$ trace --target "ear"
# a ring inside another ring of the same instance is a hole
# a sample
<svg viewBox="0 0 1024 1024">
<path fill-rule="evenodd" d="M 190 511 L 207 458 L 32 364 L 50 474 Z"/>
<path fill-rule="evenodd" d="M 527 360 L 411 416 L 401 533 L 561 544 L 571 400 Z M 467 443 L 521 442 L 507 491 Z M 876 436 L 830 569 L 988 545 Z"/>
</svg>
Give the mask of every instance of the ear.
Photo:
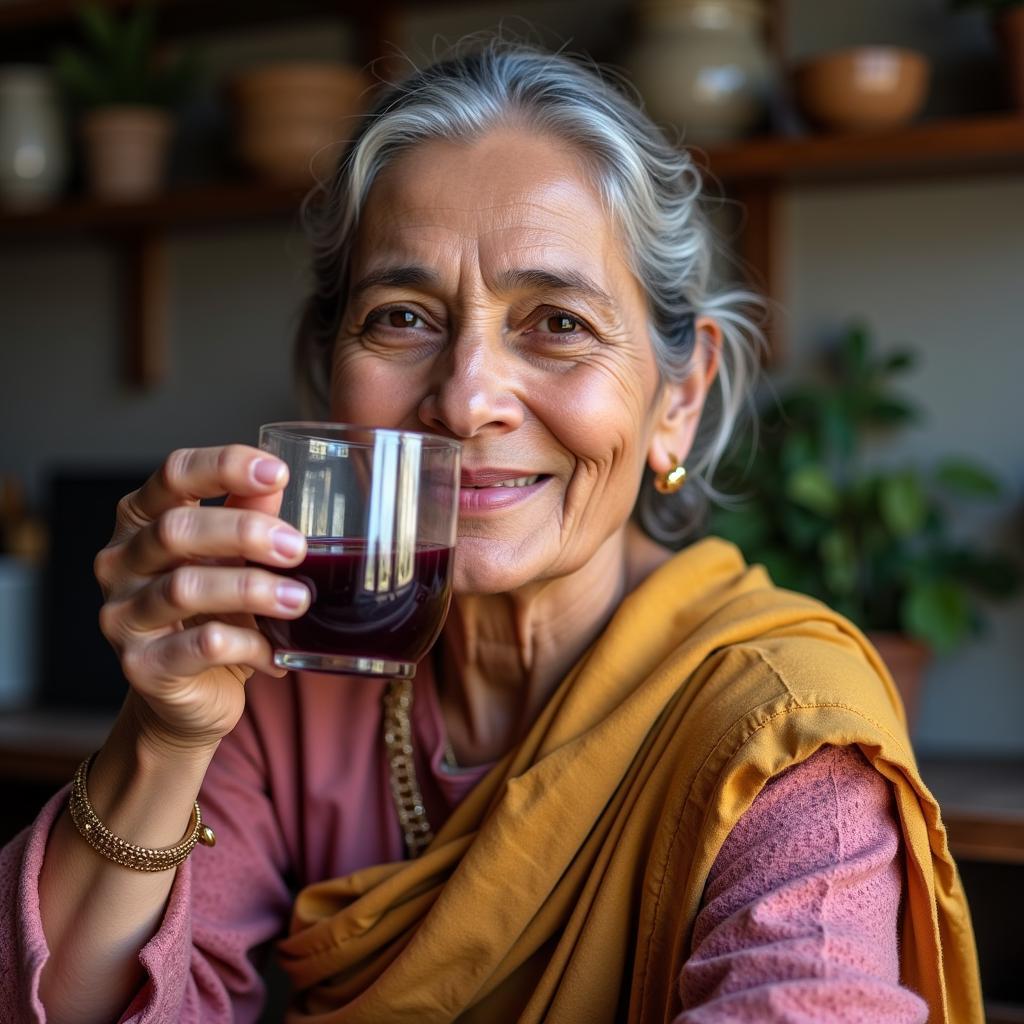
<svg viewBox="0 0 1024 1024">
<path fill-rule="evenodd" d="M 715 320 L 706 316 L 697 318 L 695 325 L 696 342 L 690 370 L 685 380 L 678 382 L 668 382 L 664 385 L 649 448 L 648 462 L 654 472 L 663 473 L 675 468 L 677 462 L 683 462 L 691 451 L 706 398 L 717 373 L 723 338 L 721 328 Z"/>
</svg>

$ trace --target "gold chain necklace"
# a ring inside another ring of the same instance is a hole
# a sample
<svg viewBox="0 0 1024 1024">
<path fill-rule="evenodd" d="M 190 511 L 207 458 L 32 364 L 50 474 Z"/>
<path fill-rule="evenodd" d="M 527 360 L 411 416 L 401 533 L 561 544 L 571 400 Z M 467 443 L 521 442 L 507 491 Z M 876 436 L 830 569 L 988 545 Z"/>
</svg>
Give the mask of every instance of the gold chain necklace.
<svg viewBox="0 0 1024 1024">
<path fill-rule="evenodd" d="M 390 786 L 406 848 L 410 857 L 417 857 L 434 838 L 428 819 L 414 764 L 410 716 L 413 694 L 411 679 L 391 679 L 383 696 L 383 735 L 388 757 Z"/>
</svg>

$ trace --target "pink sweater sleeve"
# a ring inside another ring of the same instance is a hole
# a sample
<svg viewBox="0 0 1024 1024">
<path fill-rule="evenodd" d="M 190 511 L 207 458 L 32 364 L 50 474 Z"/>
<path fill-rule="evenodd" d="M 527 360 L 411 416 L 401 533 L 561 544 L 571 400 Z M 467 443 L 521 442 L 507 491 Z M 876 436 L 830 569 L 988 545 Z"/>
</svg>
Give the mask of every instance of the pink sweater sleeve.
<svg viewBox="0 0 1024 1024">
<path fill-rule="evenodd" d="M 684 1009 L 673 1024 L 810 1024 L 823 1021 L 865 1024 L 924 1024 L 929 1015 L 925 1001 L 899 983 L 898 926 L 902 879 L 901 840 L 890 787 L 856 747 L 827 747 L 769 782 L 731 832 L 714 863 L 694 931 L 692 955 L 682 970 L 680 989 Z"/>
<path fill-rule="evenodd" d="M 120 1019 L 121 1024 L 245 1024 L 258 1018 L 264 995 L 259 969 L 260 950 L 286 926 L 293 898 L 286 880 L 288 856 L 265 787 L 258 744 L 245 719 L 223 743 L 207 775 L 201 800 L 205 818 L 216 826 L 218 845 L 212 849 L 200 847 L 178 868 L 160 928 L 138 955 L 147 980 Z M 49 831 L 68 798 L 66 788 L 48 803 L 34 824 L 0 851 L 0 906 L 14 909 L 0 921 L 0 1007 L 15 1009 L 13 1019 L 22 1024 L 44 1024 L 47 1015 L 39 999 L 39 977 L 49 953 L 40 917 L 38 882 Z M 202 871 L 193 871 L 192 857 L 203 858 Z"/>
</svg>

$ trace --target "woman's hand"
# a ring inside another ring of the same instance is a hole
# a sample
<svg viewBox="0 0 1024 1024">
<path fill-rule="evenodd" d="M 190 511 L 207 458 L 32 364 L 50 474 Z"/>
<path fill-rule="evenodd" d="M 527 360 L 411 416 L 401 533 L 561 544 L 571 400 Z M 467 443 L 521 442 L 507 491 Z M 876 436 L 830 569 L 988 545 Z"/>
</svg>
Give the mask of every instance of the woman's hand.
<svg viewBox="0 0 1024 1024">
<path fill-rule="evenodd" d="M 305 537 L 276 517 L 288 475 L 285 463 L 253 447 L 233 445 L 175 451 L 142 487 L 119 501 L 114 536 L 95 558 L 94 571 L 106 599 L 100 613 L 100 629 L 116 651 L 133 694 L 134 711 L 144 737 L 160 745 L 189 750 L 212 748 L 234 727 L 244 708 L 244 683 L 255 669 L 284 676 L 273 664 L 271 644 L 256 630 L 254 614 L 295 619 L 308 608 L 307 587 L 262 568 L 245 566 L 246 560 L 280 567 L 297 565 L 306 554 Z M 228 494 L 224 507 L 201 507 L 199 500 Z"/>
</svg>

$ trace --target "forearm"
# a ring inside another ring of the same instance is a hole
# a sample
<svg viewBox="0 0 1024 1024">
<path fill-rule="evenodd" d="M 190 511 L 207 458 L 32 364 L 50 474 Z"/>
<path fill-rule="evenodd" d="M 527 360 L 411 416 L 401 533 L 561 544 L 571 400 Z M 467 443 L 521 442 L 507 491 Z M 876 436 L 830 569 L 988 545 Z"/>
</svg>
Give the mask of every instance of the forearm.
<svg viewBox="0 0 1024 1024">
<path fill-rule="evenodd" d="M 115 1020 L 129 1003 L 143 980 L 137 953 L 159 927 L 176 871 L 144 872 L 122 867 L 100 855 L 79 835 L 66 809 L 50 835 L 39 884 L 41 918 L 50 954 L 40 982 L 40 997 L 53 1024 L 90 1024 Z M 131 698 L 93 764 L 88 779 L 89 798 L 97 815 L 116 835 L 144 847 L 171 847 L 183 837 L 195 799 L 215 748 L 191 751 L 173 750 L 140 738 Z"/>
</svg>

